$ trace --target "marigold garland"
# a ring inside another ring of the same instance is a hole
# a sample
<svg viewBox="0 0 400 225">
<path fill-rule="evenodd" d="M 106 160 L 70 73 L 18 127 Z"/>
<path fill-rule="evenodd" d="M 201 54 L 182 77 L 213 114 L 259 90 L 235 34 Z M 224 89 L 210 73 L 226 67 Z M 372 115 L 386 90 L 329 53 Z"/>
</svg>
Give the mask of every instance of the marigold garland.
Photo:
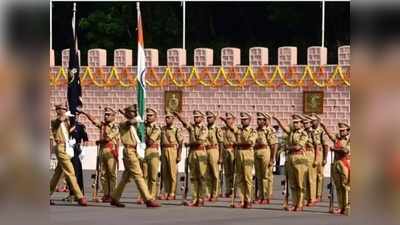
<svg viewBox="0 0 400 225">
<path fill-rule="evenodd" d="M 350 77 L 350 67 L 343 73 L 343 68 L 337 65 L 331 75 L 325 72 L 323 65 L 314 71 L 310 65 L 306 65 L 302 73 L 297 73 L 293 67 L 288 67 L 286 75 L 278 65 L 274 67 L 271 74 L 265 66 L 258 67 L 256 72 L 252 66 L 248 66 L 242 74 L 239 68 L 228 68 L 220 67 L 215 75 L 207 67 L 203 68 L 200 73 L 196 67 L 190 67 L 190 73 L 187 73 L 185 69 L 181 68 L 173 69 L 167 66 L 162 73 L 158 73 L 155 68 L 148 68 L 146 84 L 151 88 L 155 88 L 173 85 L 179 88 L 183 88 L 199 86 L 214 88 L 226 85 L 233 87 L 243 88 L 250 85 L 251 81 L 258 87 L 275 89 L 283 85 L 287 87 L 296 88 L 300 87 L 309 88 L 313 85 L 320 88 L 327 88 L 339 86 L 339 85 L 350 86 L 349 75 Z M 117 68 L 112 67 L 109 73 L 104 73 L 103 68 L 97 68 L 85 67 L 81 76 L 81 82 L 83 86 L 93 85 L 97 87 L 112 87 L 135 88 L 137 80 L 135 74 L 129 72 L 127 68 L 123 68 L 119 73 Z M 49 80 L 50 86 L 55 86 L 66 85 L 68 79 L 66 69 L 62 67 L 55 73 L 49 73 Z M 294 78 L 300 76 L 299 80 Z"/>
</svg>

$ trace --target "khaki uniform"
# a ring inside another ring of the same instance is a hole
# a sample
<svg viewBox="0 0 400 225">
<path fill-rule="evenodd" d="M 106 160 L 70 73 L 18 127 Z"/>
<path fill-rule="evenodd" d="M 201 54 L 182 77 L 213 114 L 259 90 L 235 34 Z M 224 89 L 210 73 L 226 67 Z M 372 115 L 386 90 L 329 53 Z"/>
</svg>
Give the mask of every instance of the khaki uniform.
<svg viewBox="0 0 400 225">
<path fill-rule="evenodd" d="M 273 183 L 273 177 L 271 176 L 273 167 L 269 167 L 271 156 L 271 146 L 278 143 L 277 136 L 276 138 L 275 130 L 271 127 L 257 128 L 257 136 L 256 143 L 254 147 L 254 157 L 255 173 L 258 181 L 259 199 L 265 200 L 270 199 L 272 195 Z"/>
<path fill-rule="evenodd" d="M 77 199 L 83 198 L 83 195 L 78 185 L 71 159 L 66 152 L 66 143 L 69 137 L 68 135 L 70 127 L 68 121 L 61 122 L 59 119 L 51 120 L 51 128 L 53 139 L 56 143 L 55 148 L 55 153 L 58 161 L 52 178 L 50 182 L 50 196 L 54 193 L 56 187 L 60 179 L 63 174 L 70 185 L 71 190 Z M 64 131 L 67 137 L 64 136 L 63 129 L 67 129 Z"/>
<path fill-rule="evenodd" d="M 210 195 L 214 198 L 218 197 L 220 189 L 219 184 L 220 186 L 219 173 L 219 165 L 218 163 L 220 151 L 219 150 L 219 145 L 222 141 L 223 137 L 222 136 L 222 130 L 215 125 L 213 125 L 208 127 L 208 132 L 206 148 L 208 161 L 207 166 L 207 190 L 206 195 Z"/>
<path fill-rule="evenodd" d="M 314 130 L 311 128 L 308 129 L 310 130 L 306 130 L 307 136 L 308 134 L 308 139 L 305 148 L 308 161 L 307 163 L 308 167 L 306 175 L 305 184 L 305 190 L 304 197 L 307 202 L 310 203 L 314 202 L 316 198 L 316 184 L 317 172 L 317 168 L 313 166 L 314 162 L 316 159 L 315 155 L 315 151 L 313 137 Z"/>
<path fill-rule="evenodd" d="M 183 141 L 183 137 L 181 129 L 174 126 L 169 127 L 164 125 L 161 130 L 161 158 L 162 162 L 161 164 L 163 168 L 162 170 L 163 184 L 165 192 L 170 196 L 175 196 L 176 192 L 177 180 L 176 181 L 177 169 L 178 146 L 182 146 Z"/>
<path fill-rule="evenodd" d="M 192 200 L 196 202 L 204 199 L 206 192 L 206 181 L 207 159 L 207 153 L 205 147 L 207 142 L 208 130 L 204 125 L 199 125 L 191 124 L 186 127 L 189 133 L 189 137 L 190 151 L 188 157 L 189 162 L 190 176 L 192 195 Z"/>
<path fill-rule="evenodd" d="M 235 149 L 234 147 L 236 142 L 236 138 L 235 133 L 226 126 L 224 126 L 223 128 L 222 126 L 223 142 L 223 156 L 224 162 L 223 162 L 225 177 L 225 193 L 229 195 L 233 194 L 232 191 L 233 182 L 234 168 L 235 170 L 234 165 Z"/>
<path fill-rule="evenodd" d="M 308 136 L 306 132 L 302 129 L 296 130 L 291 130 L 288 136 L 288 146 L 295 145 L 299 145 L 303 148 L 298 151 L 290 151 L 288 157 L 287 162 L 287 166 L 289 179 L 289 183 L 291 191 L 292 203 L 299 208 L 303 207 L 304 195 L 304 179 L 307 171 L 308 165 L 308 160 L 305 151 L 305 146 L 308 140 Z"/>
<path fill-rule="evenodd" d="M 342 155 L 335 152 L 335 157 L 332 170 L 332 176 L 336 189 L 338 204 L 339 208 L 345 210 L 345 213 L 349 213 L 350 207 L 349 199 L 350 183 L 350 136 L 342 138 L 338 135 L 336 135 L 335 149 L 336 148 L 344 147 L 348 151 L 348 155 Z"/>
<path fill-rule="evenodd" d="M 126 184 L 130 182 L 132 177 L 136 184 L 142 198 L 146 201 L 153 200 L 153 198 L 150 194 L 146 183 L 143 177 L 143 174 L 140 166 L 140 162 L 136 151 L 136 147 L 137 143 L 135 137 L 134 132 L 136 132 L 136 128 L 127 121 L 119 124 L 119 129 L 121 141 L 124 147 L 123 152 L 123 160 L 125 168 L 122 177 L 115 190 L 112 194 L 112 199 L 118 201 L 120 199 Z"/>
<path fill-rule="evenodd" d="M 117 124 L 113 122 L 107 124 L 103 122 L 95 125 L 101 130 L 101 139 L 111 140 L 106 143 L 100 144 L 101 159 L 102 167 L 102 187 L 104 196 L 110 196 L 113 192 L 116 185 L 117 175 L 118 157 L 119 129 Z"/>
<path fill-rule="evenodd" d="M 144 177 L 147 182 L 151 196 L 155 198 L 157 194 L 157 182 L 158 174 L 160 163 L 160 156 L 159 149 L 160 145 L 161 129 L 159 126 L 154 123 L 150 124 L 146 124 L 146 143 L 145 156 L 143 166 Z M 152 140 L 152 144 L 148 144 L 148 140 Z"/>
<path fill-rule="evenodd" d="M 255 144 L 257 137 L 257 132 L 253 128 L 247 127 L 245 128 L 239 128 L 235 129 L 235 134 L 236 134 L 238 150 L 235 157 L 236 161 L 236 173 L 237 183 L 240 189 L 240 191 L 243 196 L 243 201 L 249 203 L 251 202 L 252 198 L 252 173 L 254 162 L 254 155 L 253 148 Z"/>
<path fill-rule="evenodd" d="M 320 126 L 313 130 L 313 136 L 314 146 L 316 153 L 316 157 L 315 161 L 316 165 L 316 174 L 317 172 L 316 179 L 316 197 L 321 199 L 321 198 L 323 191 L 324 183 L 323 185 L 324 179 L 324 175 L 323 154 L 323 146 L 327 144 L 325 131 Z"/>
</svg>

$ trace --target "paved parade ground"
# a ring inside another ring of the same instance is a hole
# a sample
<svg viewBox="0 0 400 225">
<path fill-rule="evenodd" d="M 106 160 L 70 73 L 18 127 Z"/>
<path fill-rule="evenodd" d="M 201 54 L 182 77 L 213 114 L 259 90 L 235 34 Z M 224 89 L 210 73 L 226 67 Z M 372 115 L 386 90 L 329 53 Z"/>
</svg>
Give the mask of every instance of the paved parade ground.
<svg viewBox="0 0 400 225">
<path fill-rule="evenodd" d="M 229 208 L 230 199 L 224 198 L 220 198 L 218 202 L 214 203 L 206 203 L 206 206 L 201 208 L 191 208 L 183 206 L 180 193 L 178 195 L 178 199 L 174 201 L 161 201 L 163 207 L 154 209 L 152 208 L 148 209 L 143 205 L 136 205 L 137 193 L 136 186 L 133 181 L 128 184 L 121 201 L 126 203 L 126 208 L 113 208 L 109 204 L 89 202 L 89 207 L 80 207 L 73 203 L 62 201 L 63 198 L 67 196 L 67 193 L 55 193 L 51 198 L 55 200 L 56 206 L 50 206 L 50 220 L 53 225 L 141 225 L 159 224 L 174 225 L 180 224 L 184 225 L 188 224 L 193 225 L 204 224 L 221 225 L 219 224 L 234 225 L 248 224 L 255 225 L 260 224 L 271 225 L 275 224 L 288 225 L 340 225 L 349 223 L 349 217 L 332 215 L 328 213 L 328 194 L 325 190 L 324 197 L 324 201 L 320 203 L 315 207 L 309 208 L 305 208 L 305 212 L 287 212 L 282 210 L 282 188 L 280 185 L 283 176 L 276 175 L 274 182 L 274 192 L 273 199 L 270 205 L 254 205 L 254 209 L 235 209 Z M 86 171 L 84 176 L 86 196 L 91 200 L 90 177 L 91 172 Z"/>
</svg>

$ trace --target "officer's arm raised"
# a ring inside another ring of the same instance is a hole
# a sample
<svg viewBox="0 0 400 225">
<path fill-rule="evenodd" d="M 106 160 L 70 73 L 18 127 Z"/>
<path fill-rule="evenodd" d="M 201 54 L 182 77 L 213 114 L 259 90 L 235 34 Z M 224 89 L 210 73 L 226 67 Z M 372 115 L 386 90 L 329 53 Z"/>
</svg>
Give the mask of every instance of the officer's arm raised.
<svg viewBox="0 0 400 225">
<path fill-rule="evenodd" d="M 227 126 L 231 131 L 236 132 L 236 130 L 234 126 L 234 123 L 228 123 L 225 118 L 221 117 L 219 117 Z"/>
<path fill-rule="evenodd" d="M 123 110 L 119 109 L 118 112 L 122 114 L 126 119 L 127 117 L 127 116 Z"/>
<path fill-rule="evenodd" d="M 331 134 L 333 133 L 330 133 L 328 129 L 326 127 L 324 123 L 321 123 L 322 128 L 323 128 L 327 135 L 329 139 L 333 142 L 337 141 L 336 140 L 336 138 Z"/>
<path fill-rule="evenodd" d="M 101 127 L 101 123 L 95 120 L 94 117 L 89 114 L 83 111 L 79 110 L 78 109 L 78 113 L 85 115 L 89 120 L 90 122 L 91 120 L 92 124 L 99 128 Z"/>
<path fill-rule="evenodd" d="M 182 124 L 186 129 L 187 127 L 188 129 L 189 125 L 186 121 L 182 116 L 181 114 L 177 112 L 173 112 L 173 113 Z"/>
<path fill-rule="evenodd" d="M 283 124 L 279 119 L 274 116 L 272 118 L 275 120 L 285 133 L 290 134 L 290 130 L 287 126 L 283 125 Z"/>
<path fill-rule="evenodd" d="M 181 154 L 183 146 L 183 136 L 180 128 L 177 128 L 176 134 L 176 138 L 178 142 L 178 147 L 177 162 L 179 162 L 181 158 Z"/>
</svg>

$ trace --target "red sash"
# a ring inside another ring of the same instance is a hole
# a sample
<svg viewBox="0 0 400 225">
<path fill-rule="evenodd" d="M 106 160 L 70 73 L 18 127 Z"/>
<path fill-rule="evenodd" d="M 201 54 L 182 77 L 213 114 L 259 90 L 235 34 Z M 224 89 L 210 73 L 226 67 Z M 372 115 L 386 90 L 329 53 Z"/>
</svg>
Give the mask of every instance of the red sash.
<svg viewBox="0 0 400 225">
<path fill-rule="evenodd" d="M 119 153 L 118 148 L 119 150 L 118 146 L 119 145 L 117 145 L 112 142 L 109 142 L 106 144 L 105 145 L 106 148 L 110 148 L 111 150 L 111 152 L 114 158 L 118 160 Z"/>
<path fill-rule="evenodd" d="M 118 161 L 118 154 L 119 154 L 118 150 L 119 148 L 117 144 L 115 144 L 111 141 L 107 143 L 103 146 L 112 150 L 111 151 L 111 152 L 114 158 Z M 102 123 L 101 131 L 101 135 L 104 139 L 105 137 L 105 133 L 106 135 L 105 128 L 106 130 L 106 125 Z"/>
</svg>

